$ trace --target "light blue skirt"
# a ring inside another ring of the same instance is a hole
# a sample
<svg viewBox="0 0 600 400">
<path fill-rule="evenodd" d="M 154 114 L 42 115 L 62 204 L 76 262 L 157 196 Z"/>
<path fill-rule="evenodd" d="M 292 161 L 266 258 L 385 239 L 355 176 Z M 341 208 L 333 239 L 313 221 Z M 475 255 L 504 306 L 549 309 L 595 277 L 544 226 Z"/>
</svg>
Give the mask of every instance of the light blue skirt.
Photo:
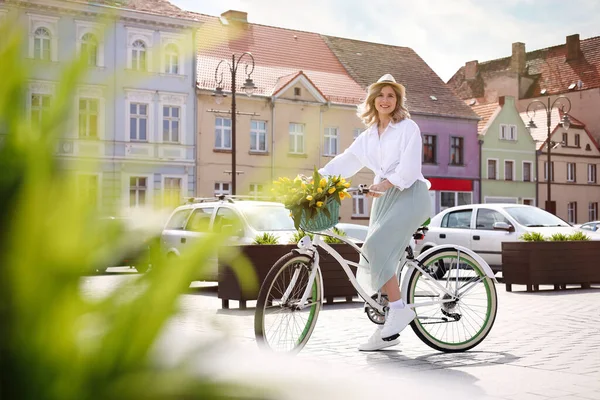
<svg viewBox="0 0 600 400">
<path fill-rule="evenodd" d="M 362 287 L 369 293 L 375 293 L 395 274 L 413 235 L 416 231 L 430 216 L 430 202 L 427 185 L 421 181 L 417 181 L 409 188 L 401 191 L 395 187 L 389 189 L 380 197 L 374 199 L 371 211 L 368 233 L 362 248 L 365 257 L 361 257 L 360 264 L 357 274 L 357 278 Z"/>
</svg>

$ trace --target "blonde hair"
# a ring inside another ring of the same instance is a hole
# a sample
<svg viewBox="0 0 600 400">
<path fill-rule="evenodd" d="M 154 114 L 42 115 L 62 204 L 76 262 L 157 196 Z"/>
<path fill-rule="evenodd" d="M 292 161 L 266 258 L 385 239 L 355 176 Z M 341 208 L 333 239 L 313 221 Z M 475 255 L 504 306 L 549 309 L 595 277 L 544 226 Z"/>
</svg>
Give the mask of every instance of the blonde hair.
<svg viewBox="0 0 600 400">
<path fill-rule="evenodd" d="M 410 118 L 410 114 L 405 105 L 405 95 L 398 85 L 393 84 L 386 82 L 381 82 L 370 85 L 367 97 L 357 108 L 358 110 L 357 115 L 367 127 L 369 127 L 379 122 L 379 118 L 378 113 L 375 107 L 375 100 L 380 94 L 383 87 L 388 86 L 392 88 L 396 94 L 397 102 L 395 110 L 391 114 L 391 118 L 394 123 L 398 123 L 402 120 Z"/>
</svg>

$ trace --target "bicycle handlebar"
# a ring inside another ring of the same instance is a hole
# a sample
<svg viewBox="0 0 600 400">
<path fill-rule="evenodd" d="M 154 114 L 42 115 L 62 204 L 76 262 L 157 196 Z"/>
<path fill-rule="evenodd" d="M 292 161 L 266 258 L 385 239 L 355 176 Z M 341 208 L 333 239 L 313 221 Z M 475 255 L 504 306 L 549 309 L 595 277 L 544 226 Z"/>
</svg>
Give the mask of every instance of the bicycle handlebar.
<svg viewBox="0 0 600 400">
<path fill-rule="evenodd" d="M 383 192 L 370 190 L 367 185 L 363 184 L 361 184 L 356 188 L 349 188 L 345 191 L 352 193 L 352 192 L 356 192 L 360 194 L 374 193 L 383 195 L 385 193 Z"/>
</svg>

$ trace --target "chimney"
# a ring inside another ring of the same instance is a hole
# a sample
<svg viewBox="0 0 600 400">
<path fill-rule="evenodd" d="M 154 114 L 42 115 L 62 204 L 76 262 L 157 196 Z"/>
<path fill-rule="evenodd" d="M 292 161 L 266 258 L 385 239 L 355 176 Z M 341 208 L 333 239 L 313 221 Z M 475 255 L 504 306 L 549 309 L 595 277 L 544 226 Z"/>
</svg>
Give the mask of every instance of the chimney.
<svg viewBox="0 0 600 400">
<path fill-rule="evenodd" d="M 226 20 L 227 22 L 231 23 L 246 24 L 248 23 L 247 16 L 247 12 L 238 11 L 234 10 L 229 10 L 221 14 L 221 18 Z"/>
<path fill-rule="evenodd" d="M 479 61 L 476 60 L 472 61 L 466 62 L 465 67 L 465 79 L 467 80 L 471 80 L 476 78 L 478 71 L 478 62 Z"/>
<path fill-rule="evenodd" d="M 567 54 L 566 59 L 568 61 L 578 59 L 581 53 L 579 34 L 572 34 L 574 35 L 567 36 L 566 39 Z"/>
<path fill-rule="evenodd" d="M 511 70 L 515 72 L 519 75 L 524 75 L 526 71 L 526 55 L 525 44 L 520 42 L 516 42 L 512 44 L 511 69 Z"/>
</svg>

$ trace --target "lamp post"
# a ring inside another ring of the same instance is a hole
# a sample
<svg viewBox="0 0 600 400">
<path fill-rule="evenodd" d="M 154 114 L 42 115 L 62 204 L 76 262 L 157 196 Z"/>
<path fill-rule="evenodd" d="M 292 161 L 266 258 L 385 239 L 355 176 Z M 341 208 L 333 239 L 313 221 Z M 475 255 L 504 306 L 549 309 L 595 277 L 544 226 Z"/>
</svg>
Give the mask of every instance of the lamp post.
<svg viewBox="0 0 600 400">
<path fill-rule="evenodd" d="M 244 92 L 249 96 L 253 94 L 255 86 L 251 78 L 255 65 L 254 59 L 251 53 L 245 52 L 238 56 L 232 54 L 231 59 L 231 63 L 226 60 L 221 60 L 215 70 L 215 76 L 216 88 L 213 94 L 216 103 L 221 104 L 225 95 L 222 84 L 223 80 L 223 69 L 228 70 L 231 75 L 231 132 L 232 168 L 231 175 L 232 179 L 231 184 L 232 195 L 236 195 L 236 112 L 236 76 L 238 68 L 244 57 L 250 59 L 242 61 L 245 66 L 245 73 L 247 77 L 243 87 Z"/>
<path fill-rule="evenodd" d="M 547 104 L 540 100 L 535 100 L 529 103 L 527 107 L 526 113 L 530 120 L 527 126 L 530 129 L 537 127 L 530 113 L 532 110 L 534 117 L 536 109 L 531 107 L 534 105 L 541 106 L 537 109 L 542 109 L 546 112 L 547 132 L 546 146 L 547 150 L 547 199 L 545 203 L 545 210 L 553 214 L 556 214 L 556 205 L 551 199 L 551 181 L 553 177 L 551 159 L 551 151 L 554 144 L 551 141 L 551 113 L 554 106 L 558 104 L 562 105 L 561 109 L 564 113 L 561 123 L 564 129 L 568 130 L 571 124 L 567 114 L 571 108 L 571 103 L 568 97 L 560 95 L 552 103 L 550 97 L 547 98 Z M 564 99 L 568 105 L 568 109 L 565 111 L 564 106 L 562 102 Z"/>
</svg>

